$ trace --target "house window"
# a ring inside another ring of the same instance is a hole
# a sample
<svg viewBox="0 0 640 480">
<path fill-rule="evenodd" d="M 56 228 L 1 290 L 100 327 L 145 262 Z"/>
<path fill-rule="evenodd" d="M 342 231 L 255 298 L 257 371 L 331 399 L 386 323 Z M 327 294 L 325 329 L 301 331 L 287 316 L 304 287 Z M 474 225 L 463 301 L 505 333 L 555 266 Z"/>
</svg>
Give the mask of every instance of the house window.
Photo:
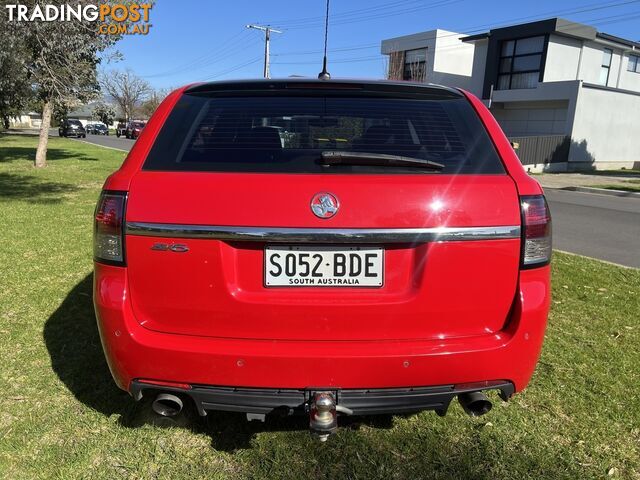
<svg viewBox="0 0 640 480">
<path fill-rule="evenodd" d="M 545 43 L 545 36 L 536 36 L 512 40 L 506 40 L 501 43 L 497 89 L 501 90 L 514 89 L 535 88 L 539 81 L 543 54 Z"/>
<path fill-rule="evenodd" d="M 609 76 L 612 58 L 613 50 L 606 48 L 603 51 L 602 63 L 600 71 L 600 76 L 599 80 L 600 84 L 607 86 L 608 82 Z"/>
<path fill-rule="evenodd" d="M 640 73 L 640 57 L 635 55 L 629 55 L 627 69 L 627 71 L 631 72 Z"/>
<path fill-rule="evenodd" d="M 426 60 L 427 48 L 421 49 L 409 50 L 405 52 L 403 75 L 403 80 L 408 80 L 422 82 L 426 81 Z"/>
</svg>

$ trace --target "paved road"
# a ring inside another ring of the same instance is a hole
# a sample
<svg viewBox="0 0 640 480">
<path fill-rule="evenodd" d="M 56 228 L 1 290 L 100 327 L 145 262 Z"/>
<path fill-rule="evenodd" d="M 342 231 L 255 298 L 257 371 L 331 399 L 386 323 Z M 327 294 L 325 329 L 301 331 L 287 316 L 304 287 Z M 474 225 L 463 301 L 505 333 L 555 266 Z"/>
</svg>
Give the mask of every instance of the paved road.
<svg viewBox="0 0 640 480">
<path fill-rule="evenodd" d="M 632 267 L 640 268 L 640 198 L 623 198 L 593 194 L 558 190 L 547 188 L 545 192 L 550 205 L 553 221 L 554 248 Z M 135 142 L 121 137 L 88 135 L 83 141 L 128 151 Z"/>
<path fill-rule="evenodd" d="M 546 189 L 545 193 L 549 203 L 553 221 L 553 238 L 554 248 L 588 256 L 632 267 L 640 268 L 640 198 L 625 198 L 560 190 Z"/>
<path fill-rule="evenodd" d="M 99 145 L 126 151 L 128 152 L 131 149 L 135 142 L 134 140 L 127 139 L 123 137 L 118 138 L 117 136 L 113 135 L 106 136 L 100 135 L 96 135 L 88 134 L 86 138 L 80 140 Z"/>
<path fill-rule="evenodd" d="M 77 140 L 117 149 L 129 152 L 135 142 L 124 137 L 119 138 L 114 135 L 105 136 L 88 134 L 85 139 L 77 139 Z M 50 136 L 58 136 L 57 129 L 51 129 L 49 133 Z"/>
</svg>

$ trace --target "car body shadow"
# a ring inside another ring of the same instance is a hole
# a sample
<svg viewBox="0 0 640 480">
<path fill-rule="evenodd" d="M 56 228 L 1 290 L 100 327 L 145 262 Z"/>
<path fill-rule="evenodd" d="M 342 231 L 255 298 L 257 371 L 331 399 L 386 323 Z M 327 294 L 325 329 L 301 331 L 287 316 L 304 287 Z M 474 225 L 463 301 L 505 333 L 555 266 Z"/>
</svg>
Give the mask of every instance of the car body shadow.
<svg viewBox="0 0 640 480">
<path fill-rule="evenodd" d="M 153 399 L 151 395 L 146 396 L 139 402 L 135 402 L 129 394 L 116 387 L 104 356 L 96 323 L 92 297 L 93 274 L 89 274 L 70 291 L 62 303 L 46 322 L 43 334 L 53 370 L 73 395 L 86 406 L 107 416 L 118 415 L 120 425 L 130 428 L 137 428 L 146 425 L 187 428 L 195 432 L 209 434 L 214 449 L 229 452 L 251 447 L 251 439 L 259 433 L 281 431 L 305 431 L 308 427 L 308 419 L 304 416 L 269 416 L 264 423 L 257 421 L 248 422 L 243 414 L 224 412 L 211 412 L 204 418 L 198 415 L 193 405 L 186 402 L 185 409 L 179 416 L 172 418 L 161 417 L 152 411 L 151 406 Z M 391 427 L 392 416 L 376 416 L 349 419 L 341 423 L 349 428 L 355 429 L 364 424 L 380 428 Z"/>
<path fill-rule="evenodd" d="M 43 334 L 55 373 L 74 396 L 87 407 L 107 416 L 117 415 L 119 424 L 125 428 L 138 429 L 150 425 L 171 429 L 184 429 L 209 437 L 212 449 L 229 454 L 245 469 L 249 478 L 303 478 L 309 476 L 313 478 L 432 478 L 424 473 L 436 469 L 438 478 L 494 478 L 490 471 L 493 456 L 501 454 L 495 448 L 496 437 L 479 435 L 483 423 L 472 426 L 474 433 L 461 437 L 448 434 L 441 429 L 429 427 L 427 422 L 423 431 L 392 428 L 397 418 L 389 415 L 365 417 L 341 417 L 339 433 L 326 444 L 320 444 L 307 434 L 308 420 L 305 416 L 267 417 L 265 424 L 257 421 L 248 422 L 242 413 L 211 412 L 204 418 L 199 416 L 192 405 L 188 405 L 179 416 L 172 418 L 159 417 L 151 410 L 152 396 L 145 397 L 137 403 L 126 393 L 117 388 L 111 377 L 103 352 L 95 319 L 92 297 L 93 274 L 89 274 L 70 291 L 60 306 L 47 320 Z M 349 474 L 342 468 L 358 468 Z M 545 478 L 558 478 L 552 472 Z M 535 460 L 522 456 L 533 465 Z M 266 438 L 261 433 L 274 433 Z M 271 462 L 276 455 L 281 461 Z"/>
<path fill-rule="evenodd" d="M 95 319 L 92 297 L 93 274 L 89 274 L 72 289 L 58 308 L 48 319 L 44 327 L 43 335 L 51 360 L 52 369 L 73 395 L 85 405 L 108 416 L 114 414 L 127 415 L 132 401 L 130 396 L 116 387 L 111 377 L 102 349 Z"/>
</svg>

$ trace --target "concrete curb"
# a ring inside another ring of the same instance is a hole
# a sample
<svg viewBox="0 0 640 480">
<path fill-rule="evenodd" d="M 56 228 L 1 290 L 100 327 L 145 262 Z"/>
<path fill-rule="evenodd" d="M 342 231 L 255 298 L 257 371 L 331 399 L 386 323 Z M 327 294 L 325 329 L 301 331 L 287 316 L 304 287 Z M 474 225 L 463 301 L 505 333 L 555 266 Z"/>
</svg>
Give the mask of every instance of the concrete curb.
<svg viewBox="0 0 640 480">
<path fill-rule="evenodd" d="M 619 197 L 636 198 L 640 198 L 640 192 L 632 192 L 620 190 L 606 189 L 593 187 L 573 186 L 563 187 L 556 189 L 562 190 L 575 191 L 585 193 L 597 194 L 613 196 Z"/>
</svg>

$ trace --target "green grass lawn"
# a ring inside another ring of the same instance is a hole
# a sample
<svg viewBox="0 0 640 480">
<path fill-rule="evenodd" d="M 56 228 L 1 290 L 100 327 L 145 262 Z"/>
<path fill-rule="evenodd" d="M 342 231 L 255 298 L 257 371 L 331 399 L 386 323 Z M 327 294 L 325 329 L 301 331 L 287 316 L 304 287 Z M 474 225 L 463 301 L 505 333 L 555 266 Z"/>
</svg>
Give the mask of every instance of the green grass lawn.
<svg viewBox="0 0 640 480">
<path fill-rule="evenodd" d="M 592 187 L 616 190 L 631 192 L 640 192 L 640 179 L 626 180 L 623 182 L 625 183 L 617 184 L 592 185 L 594 186 Z"/>
<path fill-rule="evenodd" d="M 591 175 L 600 175 L 613 176 L 630 177 L 634 177 L 640 176 L 640 168 L 623 168 L 618 169 L 605 169 L 588 171 L 582 172 Z"/>
<path fill-rule="evenodd" d="M 456 402 L 445 419 L 428 412 L 408 417 L 365 419 L 352 422 L 324 445 L 311 440 L 303 418 L 247 424 L 241 415 L 217 413 L 204 420 L 188 414 L 175 421 L 159 421 L 150 411 L 148 403 L 137 404 L 114 386 L 102 355 L 91 302 L 91 245 L 92 213 L 103 179 L 123 161 L 123 153 L 56 137 L 50 140 L 49 167 L 38 171 L 31 167 L 37 141 L 34 137 L 0 135 L 0 479 L 55 478 L 246 478 L 541 479 L 640 478 L 640 271 L 618 267 L 572 255 L 556 254 L 553 261 L 554 289 L 553 308 L 542 357 L 529 388 L 506 405 L 496 400 L 493 412 L 481 418 L 468 418 Z"/>
</svg>

